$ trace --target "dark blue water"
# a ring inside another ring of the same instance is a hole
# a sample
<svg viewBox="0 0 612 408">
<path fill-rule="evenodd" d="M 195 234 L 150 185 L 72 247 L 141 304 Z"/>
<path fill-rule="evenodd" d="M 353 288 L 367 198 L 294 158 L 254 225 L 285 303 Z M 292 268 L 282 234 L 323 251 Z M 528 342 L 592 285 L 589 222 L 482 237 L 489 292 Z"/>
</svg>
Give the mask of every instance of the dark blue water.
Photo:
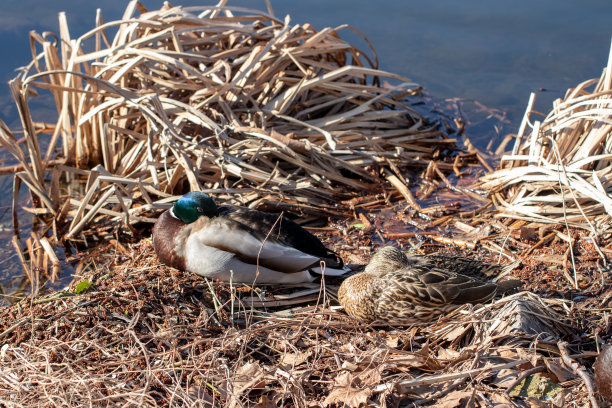
<svg viewBox="0 0 612 408">
<path fill-rule="evenodd" d="M 369 38 L 378 53 L 381 68 L 404 75 L 421 84 L 428 93 L 440 99 L 455 98 L 474 100 L 505 113 L 508 121 L 501 132 L 496 132 L 489 122 L 468 129 L 468 134 L 478 141 L 497 140 L 505 133 L 515 132 L 522 116 L 530 92 L 538 92 L 536 108 L 547 113 L 552 100 L 583 80 L 599 76 L 607 61 L 612 33 L 612 2 L 590 0 L 574 1 L 542 0 L 537 1 L 441 0 L 430 2 L 411 0 L 389 0 L 382 2 L 367 0 L 306 0 L 299 2 L 271 0 L 276 16 L 281 18 L 290 13 L 293 23 L 310 23 L 316 28 L 335 27 L 346 23 L 358 28 Z M 31 61 L 28 34 L 30 30 L 57 32 L 57 13 L 66 10 L 72 39 L 94 27 L 96 7 L 100 7 L 107 22 L 121 17 L 127 1 L 111 0 L 90 1 L 66 0 L 3 0 L 0 16 L 0 44 L 3 57 L 0 61 L 0 117 L 12 128 L 18 128 L 18 119 L 6 82 L 15 76 L 14 69 Z M 19 266 L 7 258 L 13 254 L 12 248 L 2 239 L 10 235 L 10 213 L 4 210 L 10 203 L 10 180 L 0 177 L 0 291 L 3 285 L 16 286 L 14 275 L 20 271 Z M 229 5 L 266 9 L 264 0 L 229 1 Z M 348 29 L 340 34 L 365 50 L 367 46 Z M 36 113 L 35 117 L 54 120 L 54 106 L 48 106 L 45 111 Z M 212 4 L 196 0 L 178 0 L 171 3 L 186 6 Z M 162 1 L 142 0 L 146 8 L 156 9 L 162 5 Z"/>
<path fill-rule="evenodd" d="M 424 86 L 428 92 L 441 98 L 457 97 L 477 100 L 490 107 L 504 109 L 513 123 L 520 121 L 529 93 L 543 88 L 550 91 L 538 97 L 542 109 L 546 109 L 552 99 L 563 94 L 566 89 L 585 79 L 598 76 L 606 62 L 612 34 L 612 2 L 591 0 L 567 1 L 541 0 L 537 1 L 441 0 L 433 2 L 398 0 L 379 2 L 368 0 L 308 0 L 297 2 L 271 0 L 276 16 L 291 15 L 293 23 L 310 23 L 316 28 L 349 24 L 361 30 L 375 46 L 382 68 L 405 75 Z M 105 21 L 119 18 L 127 2 L 116 0 L 86 1 L 52 0 L 5 0 L 0 18 L 0 42 L 4 58 L 0 61 L 0 115 L 8 124 L 15 124 L 16 114 L 4 83 L 14 76 L 13 69 L 30 61 L 28 31 L 57 31 L 57 12 L 66 11 L 73 39 L 94 26 L 96 7 L 101 7 Z M 261 0 L 229 1 L 229 4 L 265 10 L 265 2 Z M 197 0 L 180 0 L 171 3 L 187 6 L 213 4 Z M 158 8 L 163 2 L 143 0 L 143 4 L 150 9 Z M 356 39 L 346 30 L 346 38 Z"/>
</svg>

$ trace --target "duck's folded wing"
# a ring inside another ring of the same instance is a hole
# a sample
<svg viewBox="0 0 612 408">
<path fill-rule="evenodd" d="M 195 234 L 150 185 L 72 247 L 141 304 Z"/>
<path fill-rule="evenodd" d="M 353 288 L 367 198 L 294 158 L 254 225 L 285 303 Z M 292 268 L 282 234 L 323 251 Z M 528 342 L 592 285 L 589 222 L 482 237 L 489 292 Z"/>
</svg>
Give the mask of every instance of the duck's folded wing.
<svg viewBox="0 0 612 408">
<path fill-rule="evenodd" d="M 473 278 L 474 277 L 451 272 L 445 270 L 432 268 L 425 273 L 420 274 L 419 279 L 428 288 L 428 292 L 432 297 L 436 294 L 440 294 L 440 298 L 447 303 L 459 304 L 468 303 L 480 303 L 485 302 L 494 297 L 498 287 L 496 284 Z"/>
<path fill-rule="evenodd" d="M 248 230 L 237 226 L 232 223 L 219 221 L 210 223 L 200 230 L 193 231 L 189 239 L 197 240 L 200 244 L 219 249 L 232 253 L 243 262 L 266 267 L 275 270 L 291 273 L 305 270 L 314 265 L 319 265 L 320 260 L 317 256 L 310 255 L 295 248 L 285 245 L 270 237 L 262 239 L 256 236 Z"/>
<path fill-rule="evenodd" d="M 408 301 L 427 306 L 435 307 L 450 304 L 475 303 L 481 303 L 490 299 L 495 295 L 497 288 L 496 284 L 476 280 L 466 276 L 438 269 L 429 269 L 425 271 L 414 271 L 408 274 L 401 270 L 391 274 L 387 278 L 394 293 L 393 297 L 398 301 Z"/>
<path fill-rule="evenodd" d="M 303 253 L 311 255 L 326 262 L 327 267 L 342 269 L 343 265 L 342 260 L 322 244 L 320 240 L 312 234 L 301 227 L 296 223 L 289 219 L 280 215 L 268 213 L 240 207 L 233 208 L 221 207 L 223 216 L 247 230 L 260 240 L 271 239 L 283 245 L 297 250 Z"/>
<path fill-rule="evenodd" d="M 418 265 L 427 265 L 433 268 L 440 269 L 482 280 L 497 278 L 504 276 L 517 266 L 519 261 L 508 264 L 495 264 L 471 258 L 454 256 L 442 254 L 431 254 L 427 255 L 410 255 L 409 259 L 418 260 Z"/>
</svg>

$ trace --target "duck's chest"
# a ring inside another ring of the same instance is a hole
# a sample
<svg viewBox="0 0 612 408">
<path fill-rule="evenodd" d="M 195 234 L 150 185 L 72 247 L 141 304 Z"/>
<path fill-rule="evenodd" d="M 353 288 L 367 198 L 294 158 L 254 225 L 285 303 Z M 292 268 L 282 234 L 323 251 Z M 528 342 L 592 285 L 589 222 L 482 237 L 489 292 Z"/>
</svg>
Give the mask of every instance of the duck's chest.
<svg viewBox="0 0 612 408">
<path fill-rule="evenodd" d="M 204 244 L 200 238 L 196 235 L 191 235 L 184 241 L 183 251 L 185 259 L 186 269 L 197 274 L 214 279 L 218 279 L 227 280 L 225 276 L 231 269 L 236 268 L 235 262 L 235 254 L 225 250 Z"/>
<path fill-rule="evenodd" d="M 165 264 L 181 270 L 185 270 L 185 260 L 177 246 L 178 237 L 187 226 L 181 221 L 171 216 L 168 210 L 159 217 L 153 229 L 152 240 L 155 251 L 159 260 Z"/>
</svg>

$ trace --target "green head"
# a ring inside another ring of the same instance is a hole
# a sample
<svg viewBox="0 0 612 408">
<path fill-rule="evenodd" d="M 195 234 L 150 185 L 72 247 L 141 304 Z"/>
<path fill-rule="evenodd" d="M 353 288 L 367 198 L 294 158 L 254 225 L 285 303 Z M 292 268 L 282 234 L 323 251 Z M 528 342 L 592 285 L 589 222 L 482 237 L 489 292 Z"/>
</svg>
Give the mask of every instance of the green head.
<svg viewBox="0 0 612 408">
<path fill-rule="evenodd" d="M 172 215 L 187 224 L 194 222 L 201 216 L 213 217 L 218 215 L 218 208 L 213 200 L 210 196 L 203 192 L 193 191 L 182 196 L 173 206 L 171 210 Z"/>
</svg>

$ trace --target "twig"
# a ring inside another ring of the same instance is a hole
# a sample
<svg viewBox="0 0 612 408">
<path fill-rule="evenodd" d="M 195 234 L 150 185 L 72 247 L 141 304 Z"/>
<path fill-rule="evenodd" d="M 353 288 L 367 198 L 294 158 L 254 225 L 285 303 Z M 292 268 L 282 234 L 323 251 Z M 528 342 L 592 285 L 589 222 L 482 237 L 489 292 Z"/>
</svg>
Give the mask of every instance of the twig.
<svg viewBox="0 0 612 408">
<path fill-rule="evenodd" d="M 592 408 L 600 408 L 595 396 L 593 380 L 590 375 L 586 372 L 585 368 L 577 363 L 576 361 L 571 358 L 567 349 L 567 342 L 561 341 L 557 343 L 562 358 L 564 362 L 575 374 L 580 376 L 584 383 L 588 393 Z"/>
</svg>

